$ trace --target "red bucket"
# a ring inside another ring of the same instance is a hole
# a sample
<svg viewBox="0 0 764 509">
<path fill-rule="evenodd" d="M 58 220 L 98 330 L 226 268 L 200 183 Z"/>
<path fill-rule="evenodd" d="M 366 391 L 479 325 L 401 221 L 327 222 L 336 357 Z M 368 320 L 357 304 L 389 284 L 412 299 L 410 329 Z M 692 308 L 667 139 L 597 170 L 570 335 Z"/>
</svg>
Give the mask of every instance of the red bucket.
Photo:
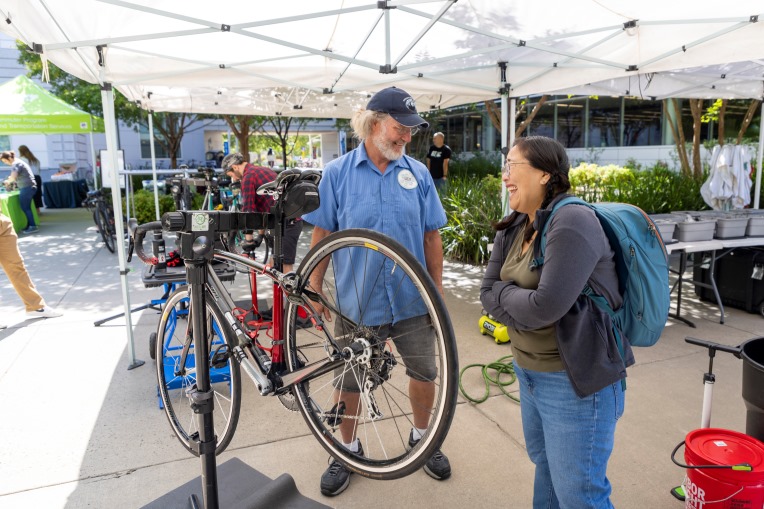
<svg viewBox="0 0 764 509">
<path fill-rule="evenodd" d="M 715 428 L 705 428 L 692 431 L 685 438 L 685 460 L 688 466 L 702 467 L 698 468 L 688 468 L 684 488 L 686 509 L 761 509 L 764 505 L 764 444 L 753 437 L 734 431 Z M 702 468 L 704 466 L 731 466 L 747 464 L 753 467 L 751 471 L 728 468 Z"/>
</svg>

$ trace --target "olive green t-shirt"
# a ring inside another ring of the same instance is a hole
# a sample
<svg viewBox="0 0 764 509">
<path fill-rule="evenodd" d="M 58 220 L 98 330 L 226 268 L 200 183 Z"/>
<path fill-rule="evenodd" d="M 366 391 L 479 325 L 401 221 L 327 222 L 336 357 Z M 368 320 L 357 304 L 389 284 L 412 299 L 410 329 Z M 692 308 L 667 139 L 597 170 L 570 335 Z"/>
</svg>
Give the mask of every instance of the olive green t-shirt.
<svg viewBox="0 0 764 509">
<path fill-rule="evenodd" d="M 564 369 L 557 345 L 555 328 L 554 324 L 535 330 L 518 330 L 508 327 L 508 331 L 515 360 L 521 368 L 543 372 L 556 372 Z M 515 284 L 524 289 L 537 289 L 540 277 L 540 271 L 531 271 L 529 265 L 533 256 L 533 251 L 532 247 L 522 254 L 523 236 L 521 232 L 515 238 L 500 272 L 501 281 L 513 280 Z"/>
</svg>

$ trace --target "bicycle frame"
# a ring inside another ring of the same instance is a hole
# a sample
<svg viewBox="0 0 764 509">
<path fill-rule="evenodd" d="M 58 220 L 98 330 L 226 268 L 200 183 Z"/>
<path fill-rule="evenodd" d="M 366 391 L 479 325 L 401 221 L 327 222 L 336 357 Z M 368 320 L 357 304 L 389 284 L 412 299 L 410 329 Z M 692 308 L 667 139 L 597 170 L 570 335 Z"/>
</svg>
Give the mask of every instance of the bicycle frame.
<svg viewBox="0 0 764 509">
<path fill-rule="evenodd" d="M 340 349 L 331 336 L 326 336 L 336 351 L 336 355 L 325 360 L 288 373 L 284 372 L 285 367 L 284 346 L 284 288 L 297 288 L 297 282 L 291 277 L 262 262 L 224 251 L 214 251 L 214 258 L 221 261 L 226 261 L 244 265 L 257 274 L 264 275 L 272 280 L 274 300 L 272 325 L 274 342 L 270 357 L 255 344 L 247 329 L 232 312 L 237 307 L 212 268 L 207 269 L 207 290 L 220 305 L 229 325 L 239 341 L 239 346 L 234 349 L 237 360 L 256 384 L 261 395 L 273 394 L 278 395 L 288 393 L 295 383 L 302 382 L 330 371 L 342 364 L 343 358 L 340 353 Z M 288 298 L 298 299 L 309 313 L 318 330 L 323 330 L 321 318 L 315 314 L 305 298 L 291 293 Z M 260 369 L 255 368 L 241 347 L 253 345 L 251 350 Z"/>
</svg>

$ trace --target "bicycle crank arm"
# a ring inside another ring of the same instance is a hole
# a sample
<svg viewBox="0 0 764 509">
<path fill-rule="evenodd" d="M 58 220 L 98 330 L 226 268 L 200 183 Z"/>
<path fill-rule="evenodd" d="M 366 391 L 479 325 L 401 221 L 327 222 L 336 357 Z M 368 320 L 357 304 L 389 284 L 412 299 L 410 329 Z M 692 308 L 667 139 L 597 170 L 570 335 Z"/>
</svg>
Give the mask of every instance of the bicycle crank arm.
<svg viewBox="0 0 764 509">
<path fill-rule="evenodd" d="M 308 381 L 331 371 L 341 366 L 345 363 L 345 359 L 338 357 L 335 359 L 329 359 L 310 364 L 291 372 L 281 375 L 281 379 L 283 383 L 283 388 L 287 388 L 297 383 Z"/>
</svg>

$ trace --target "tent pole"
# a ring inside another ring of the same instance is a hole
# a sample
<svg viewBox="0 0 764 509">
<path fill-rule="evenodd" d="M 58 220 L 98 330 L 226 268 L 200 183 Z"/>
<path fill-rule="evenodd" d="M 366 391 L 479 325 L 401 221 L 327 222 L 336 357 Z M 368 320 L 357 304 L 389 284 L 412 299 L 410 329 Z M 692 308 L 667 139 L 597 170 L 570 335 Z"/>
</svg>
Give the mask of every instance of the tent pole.
<svg viewBox="0 0 764 509">
<path fill-rule="evenodd" d="M 96 161 L 96 151 L 94 145 L 94 140 L 92 130 L 89 133 L 89 137 L 91 153 L 92 167 L 93 177 L 94 189 L 99 189 L 98 184 Z"/>
<path fill-rule="evenodd" d="M 112 187 L 112 197 L 113 203 L 119 266 L 125 314 L 128 343 L 128 354 L 130 363 L 127 369 L 131 369 L 141 366 L 144 362 L 135 358 L 135 352 L 130 307 L 129 290 L 127 276 L 124 230 L 124 224 L 122 214 L 121 193 L 119 184 L 116 127 L 116 121 L 114 108 L 112 83 L 104 83 L 101 88 L 101 92 L 104 115 L 107 149 L 111 162 L 110 166 Z"/>
<path fill-rule="evenodd" d="M 760 114 L 760 129 L 758 146 L 757 167 L 755 188 L 754 201 L 754 208 L 759 210 L 760 203 L 762 172 L 762 166 L 764 155 L 764 106 L 762 106 Z"/>
<path fill-rule="evenodd" d="M 507 62 L 498 62 L 500 68 L 501 78 L 500 90 L 501 94 L 501 148 L 509 147 L 508 140 L 509 125 L 508 116 L 508 86 L 506 80 Z M 506 187 L 502 185 L 501 190 L 502 215 L 508 215 L 509 211 L 509 199 Z M 503 168 L 505 156 L 502 154 L 502 158 L 500 166 L 500 172 Z"/>
<path fill-rule="evenodd" d="M 160 211 L 158 193 L 158 183 L 156 169 L 155 149 L 153 127 L 153 112 L 149 109 L 148 116 L 148 122 L 150 145 L 152 168 L 152 176 L 154 184 L 155 212 L 156 220 L 160 220 Z"/>
</svg>

